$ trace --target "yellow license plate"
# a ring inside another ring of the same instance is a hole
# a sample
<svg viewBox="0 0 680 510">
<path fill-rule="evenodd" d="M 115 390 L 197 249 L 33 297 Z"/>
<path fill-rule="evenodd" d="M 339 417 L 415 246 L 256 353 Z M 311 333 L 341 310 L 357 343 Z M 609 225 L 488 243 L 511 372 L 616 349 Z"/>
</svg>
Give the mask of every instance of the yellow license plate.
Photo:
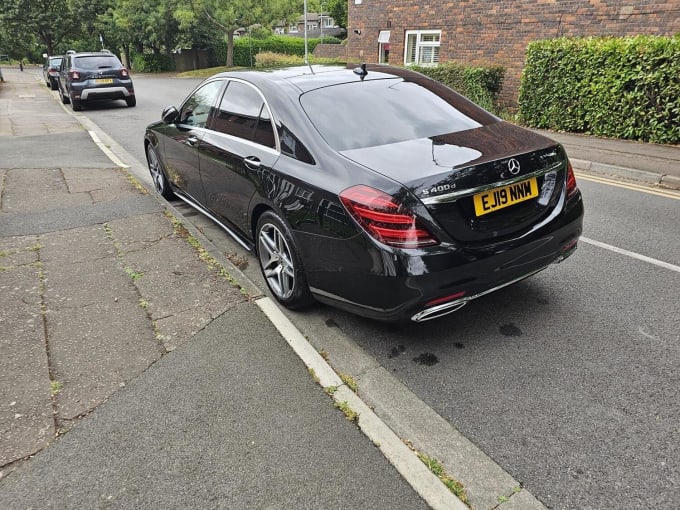
<svg viewBox="0 0 680 510">
<path fill-rule="evenodd" d="M 538 196 L 538 192 L 537 179 L 534 177 L 527 180 L 479 193 L 473 197 L 476 216 L 481 216 L 512 205 Z"/>
<path fill-rule="evenodd" d="M 96 84 L 111 84 L 113 83 L 113 79 L 96 79 L 94 80 Z"/>
</svg>

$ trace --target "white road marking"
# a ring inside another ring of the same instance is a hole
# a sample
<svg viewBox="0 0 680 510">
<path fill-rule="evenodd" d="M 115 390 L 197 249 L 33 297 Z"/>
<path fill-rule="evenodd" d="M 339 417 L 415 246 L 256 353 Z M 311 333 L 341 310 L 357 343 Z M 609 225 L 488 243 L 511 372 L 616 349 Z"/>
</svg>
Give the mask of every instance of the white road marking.
<svg viewBox="0 0 680 510">
<path fill-rule="evenodd" d="M 580 240 L 586 243 L 608 250 L 642 261 L 673 271 L 680 273 L 680 266 L 675 265 L 649 257 L 604 243 L 590 239 L 585 237 L 581 237 Z"/>
<path fill-rule="evenodd" d="M 100 139 L 96 132 L 92 130 L 87 131 L 95 143 L 109 158 L 114 164 L 122 168 L 130 168 L 128 165 L 120 161 L 117 157 Z"/>
</svg>

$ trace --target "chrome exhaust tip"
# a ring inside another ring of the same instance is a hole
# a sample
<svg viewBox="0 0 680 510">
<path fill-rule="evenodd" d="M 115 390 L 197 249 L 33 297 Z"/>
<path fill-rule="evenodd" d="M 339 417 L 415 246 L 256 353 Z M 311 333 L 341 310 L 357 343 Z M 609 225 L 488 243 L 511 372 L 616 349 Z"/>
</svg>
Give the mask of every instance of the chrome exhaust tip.
<svg viewBox="0 0 680 510">
<path fill-rule="evenodd" d="M 411 317 L 411 320 L 415 322 L 422 322 L 444 316 L 454 312 L 458 310 L 467 304 L 468 300 L 457 300 L 422 310 Z"/>
</svg>

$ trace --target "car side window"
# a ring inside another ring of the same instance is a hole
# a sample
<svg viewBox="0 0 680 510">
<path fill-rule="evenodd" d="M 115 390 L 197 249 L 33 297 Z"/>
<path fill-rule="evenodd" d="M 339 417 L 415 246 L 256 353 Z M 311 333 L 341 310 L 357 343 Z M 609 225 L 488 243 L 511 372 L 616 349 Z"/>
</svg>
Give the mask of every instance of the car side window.
<svg viewBox="0 0 680 510">
<path fill-rule="evenodd" d="M 259 92 L 254 87 L 238 81 L 230 81 L 220 103 L 212 126 L 214 130 L 244 139 L 272 148 L 276 148 L 276 142 L 270 114 L 268 108 Z"/>
<path fill-rule="evenodd" d="M 205 126 L 212 108 L 216 101 L 219 92 L 223 84 L 223 80 L 216 80 L 207 83 L 195 91 L 185 102 L 180 110 L 179 123 L 195 127 L 203 127 Z"/>
<path fill-rule="evenodd" d="M 279 134 L 282 154 L 283 154 L 308 164 L 315 164 L 315 161 L 309 152 L 305 147 L 286 127 L 281 127 Z"/>
</svg>

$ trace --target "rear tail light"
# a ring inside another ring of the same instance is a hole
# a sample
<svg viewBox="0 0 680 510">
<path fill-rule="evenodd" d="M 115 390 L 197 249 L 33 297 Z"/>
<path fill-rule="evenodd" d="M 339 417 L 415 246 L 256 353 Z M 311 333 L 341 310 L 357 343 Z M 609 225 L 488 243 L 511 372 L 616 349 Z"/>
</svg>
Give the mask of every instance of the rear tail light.
<svg viewBox="0 0 680 510">
<path fill-rule="evenodd" d="M 127 78 L 129 77 L 129 73 L 128 73 L 127 69 L 124 68 L 120 70 L 120 74 L 122 78 Z"/>
<path fill-rule="evenodd" d="M 571 163 L 568 160 L 567 175 L 567 180 L 566 187 L 567 199 L 570 199 L 578 190 L 576 180 Z"/>
<path fill-rule="evenodd" d="M 69 74 L 70 79 L 73 80 L 79 80 L 80 78 L 80 73 L 77 71 L 70 71 Z"/>
<path fill-rule="evenodd" d="M 439 242 L 428 230 L 421 226 L 415 214 L 392 197 L 381 191 L 364 185 L 358 185 L 342 191 L 339 196 L 344 206 L 366 232 L 379 241 L 387 245 L 400 248 L 416 248 L 435 245 Z"/>
</svg>

